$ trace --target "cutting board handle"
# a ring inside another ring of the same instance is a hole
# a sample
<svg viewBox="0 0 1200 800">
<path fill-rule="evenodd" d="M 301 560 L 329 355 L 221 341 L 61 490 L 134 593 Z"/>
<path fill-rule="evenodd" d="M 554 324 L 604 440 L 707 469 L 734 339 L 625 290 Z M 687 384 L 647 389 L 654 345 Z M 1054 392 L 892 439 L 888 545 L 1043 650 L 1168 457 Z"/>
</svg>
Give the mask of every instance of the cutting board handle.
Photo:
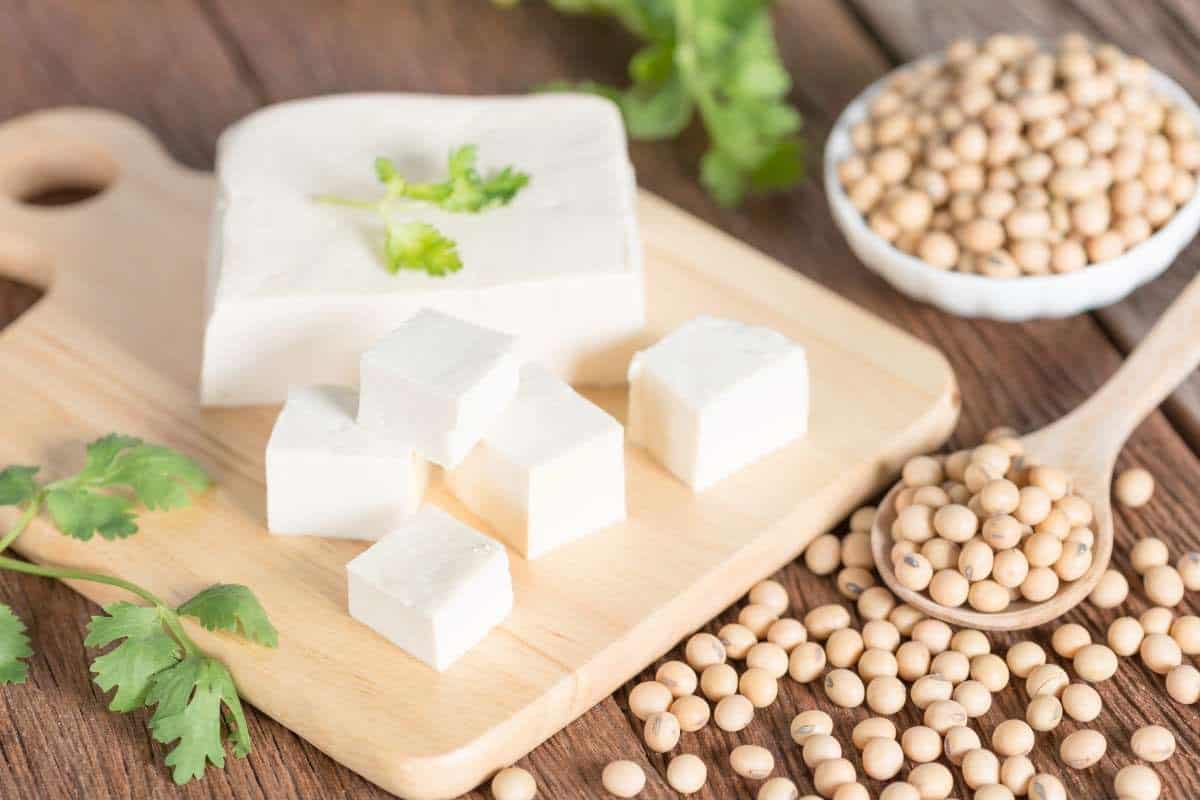
<svg viewBox="0 0 1200 800">
<path fill-rule="evenodd" d="M 84 241 L 99 230 L 98 222 L 107 217 L 106 204 L 133 172 L 185 172 L 172 163 L 160 144 L 142 127 L 125 117 L 98 109 L 68 108 L 29 114 L 0 125 L 0 274 L 48 290 L 58 271 L 89 260 L 58 251 L 63 238 Z M 60 190 L 81 190 L 82 200 L 60 204 L 44 205 L 28 202 L 35 197 Z"/>
<path fill-rule="evenodd" d="M 49 288 L 52 281 L 52 269 L 53 259 L 30 239 L 23 235 L 4 230 L 0 222 L 0 277 L 4 277 L 28 284 L 44 291 Z"/>
<path fill-rule="evenodd" d="M 49 192 L 75 188 L 97 191 L 108 189 L 118 178 L 121 169 L 117 162 L 105 148 L 75 137 L 39 135 L 37 128 L 19 127 L 0 140 L 0 194 L 11 203 L 23 204 L 24 200 Z"/>
</svg>

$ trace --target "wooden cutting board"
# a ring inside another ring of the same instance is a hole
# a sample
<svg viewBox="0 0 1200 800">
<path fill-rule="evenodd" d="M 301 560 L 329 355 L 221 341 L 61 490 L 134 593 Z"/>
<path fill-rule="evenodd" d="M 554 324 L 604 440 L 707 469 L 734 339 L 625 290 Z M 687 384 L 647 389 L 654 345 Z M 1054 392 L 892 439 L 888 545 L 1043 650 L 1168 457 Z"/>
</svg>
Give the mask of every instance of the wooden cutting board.
<svg viewBox="0 0 1200 800">
<path fill-rule="evenodd" d="M 272 651 L 192 627 L 191 634 L 229 664 L 246 699 L 336 759 L 403 798 L 446 798 L 468 790 L 545 740 L 798 553 L 892 476 L 902 458 L 942 443 L 957 420 L 959 399 L 953 374 L 940 353 L 644 191 L 638 205 L 645 244 L 650 338 L 701 312 L 775 327 L 807 347 L 813 386 L 810 436 L 695 497 L 637 448 L 627 449 L 630 520 L 531 563 L 512 557 L 516 607 L 510 619 L 444 675 L 431 671 L 347 616 L 344 566 L 365 544 L 304 537 L 272 537 L 265 532 L 263 453 L 277 408 L 202 409 L 197 405 L 207 228 L 213 178 L 173 164 L 149 134 L 127 118 L 95 110 L 67 109 L 27 116 L 0 127 L 0 272 L 48 288 L 43 300 L 0 334 L 0 463 L 44 464 L 53 476 L 78 469 L 84 443 L 108 431 L 126 432 L 171 445 L 197 457 L 214 475 L 217 486 L 187 510 L 143 516 L 142 533 L 126 541 L 79 543 L 37 524 L 17 542 L 17 550 L 30 559 L 115 573 L 178 603 L 214 581 L 252 586 L 280 630 L 280 647 Z M 99 196 L 74 205 L 42 208 L 19 201 L 44 189 L 79 184 L 107 187 Z M 588 395 L 619 419 L 625 416 L 625 391 L 605 390 Z M 76 589 L 101 604 L 124 597 L 111 587 L 80 583 Z M 430 499 L 486 530 L 438 486 Z"/>
</svg>

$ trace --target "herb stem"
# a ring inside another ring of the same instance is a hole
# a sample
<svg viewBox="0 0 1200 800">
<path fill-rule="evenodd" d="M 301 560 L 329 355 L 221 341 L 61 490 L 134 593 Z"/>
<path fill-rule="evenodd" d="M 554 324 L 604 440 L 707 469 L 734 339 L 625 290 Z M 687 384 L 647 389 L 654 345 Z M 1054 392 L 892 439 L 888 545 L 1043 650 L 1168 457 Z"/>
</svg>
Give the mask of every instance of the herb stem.
<svg viewBox="0 0 1200 800">
<path fill-rule="evenodd" d="M 708 83 L 704 80 L 695 40 L 697 15 L 694 0 L 676 0 L 675 4 L 677 15 L 677 36 L 675 60 L 682 80 L 693 96 L 702 116 L 709 125 L 711 136 L 716 127 L 711 123 L 719 111 L 717 104 Z"/>
<path fill-rule="evenodd" d="M 40 565 L 0 555 L 0 568 L 16 572 L 61 580 L 81 580 L 115 586 L 133 594 L 157 608 L 161 613 L 164 622 L 189 655 L 195 655 L 200 650 L 183 628 L 175 611 L 161 599 L 151 592 L 136 584 L 117 577 L 75 569 Z"/>
<path fill-rule="evenodd" d="M 30 501 L 28 506 L 11 529 L 0 540 L 0 552 L 4 551 L 13 541 L 25 531 L 39 512 L 43 496 L 43 492 L 38 492 Z"/>
<path fill-rule="evenodd" d="M 330 205 L 341 206 L 367 210 L 381 210 L 381 205 L 380 201 L 362 201 L 330 195 L 318 195 L 313 197 L 314 202 Z"/>
</svg>

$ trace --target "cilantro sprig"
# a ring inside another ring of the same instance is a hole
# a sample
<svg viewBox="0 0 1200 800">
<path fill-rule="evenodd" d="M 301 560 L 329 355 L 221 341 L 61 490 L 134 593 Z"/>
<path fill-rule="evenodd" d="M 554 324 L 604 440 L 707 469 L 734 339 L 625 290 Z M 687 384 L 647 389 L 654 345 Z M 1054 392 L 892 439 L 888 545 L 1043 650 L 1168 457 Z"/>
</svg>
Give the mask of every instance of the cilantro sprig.
<svg viewBox="0 0 1200 800">
<path fill-rule="evenodd" d="M 621 108 L 628 132 L 635 139 L 659 140 L 677 137 L 698 114 L 708 133 L 710 146 L 700 162 L 700 180 L 719 204 L 737 206 L 749 194 L 788 189 L 804 177 L 804 141 L 799 135 L 803 120 L 787 99 L 792 83 L 777 50 L 770 13 L 771 0 L 547 0 L 552 6 L 566 13 L 596 13 L 614 16 L 645 43 L 629 63 L 630 86 L 620 88 L 589 82 L 551 85 L 600 94 L 613 100 Z M 507 6 L 520 0 L 496 0 Z"/>
<path fill-rule="evenodd" d="M 443 181 L 423 182 L 409 181 L 401 175 L 395 161 L 382 157 L 376 158 L 374 165 L 376 177 L 385 189 L 383 197 L 370 202 L 325 195 L 314 198 L 319 202 L 373 211 L 381 217 L 385 225 L 384 253 L 387 271 L 393 275 L 402 270 L 424 271 L 432 276 L 442 277 L 461 270 L 462 262 L 455 243 L 429 223 L 396 218 L 396 211 L 406 203 L 427 203 L 451 213 L 478 213 L 508 204 L 530 181 L 529 175 L 509 166 L 485 177 L 477 169 L 477 146 L 468 144 L 451 150 L 448 159 L 448 177 Z"/>
<path fill-rule="evenodd" d="M 508 204 L 529 181 L 529 176 L 508 166 L 484 178 L 477 168 L 478 149 L 476 145 L 468 144 L 451 150 L 448 159 L 448 179 L 435 182 L 410 182 L 403 178 L 393 160 L 381 157 L 375 160 L 376 176 L 386 188 L 388 199 L 402 198 L 431 203 L 449 212 L 462 213 L 476 213 Z"/>
<path fill-rule="evenodd" d="M 183 627 L 182 619 L 189 616 L 207 630 L 223 631 L 267 647 L 277 647 L 278 634 L 257 598 L 246 586 L 214 584 L 175 609 L 143 587 L 117 577 L 75 569 L 39 565 L 0 555 L 0 569 L 58 579 L 98 582 L 121 588 L 146 603 L 115 602 L 89 621 L 85 646 L 108 649 L 93 659 L 90 668 L 97 686 L 112 694 L 108 708 L 121 713 L 153 708 L 148 724 L 152 737 L 171 748 L 165 760 L 177 784 L 202 777 L 209 765 L 224 767 L 226 741 L 237 758 L 251 753 L 249 730 L 234 679 L 223 663 L 203 652 Z M 39 485 L 39 467 L 12 466 L 0 471 L 0 504 L 23 508 L 15 524 L 0 540 L 0 553 L 19 537 L 43 509 L 62 533 L 85 542 L 97 534 L 107 539 L 123 538 L 137 533 L 137 509 L 166 510 L 187 506 L 194 494 L 208 487 L 211 480 L 199 465 L 179 452 L 132 437 L 113 434 L 88 444 L 84 467 L 73 476 Z M 32 649 L 24 625 L 8 605 L 0 604 L 0 684 L 25 683 Z"/>
</svg>

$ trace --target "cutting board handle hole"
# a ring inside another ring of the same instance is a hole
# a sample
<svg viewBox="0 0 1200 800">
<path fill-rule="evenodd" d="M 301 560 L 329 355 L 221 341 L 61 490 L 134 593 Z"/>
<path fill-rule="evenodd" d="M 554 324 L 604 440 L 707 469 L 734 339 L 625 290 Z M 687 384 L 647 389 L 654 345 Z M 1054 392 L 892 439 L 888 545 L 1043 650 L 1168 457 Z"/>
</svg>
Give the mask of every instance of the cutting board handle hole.
<svg viewBox="0 0 1200 800">
<path fill-rule="evenodd" d="M 58 207 L 75 205 L 96 197 L 112 186 L 118 178 L 120 170 L 116 161 L 105 152 L 88 143 L 62 140 L 40 143 L 0 160 L 0 190 L 25 205 L 43 207 Z"/>
<path fill-rule="evenodd" d="M 28 205 L 48 207 L 71 205 L 85 201 L 102 193 L 107 187 L 94 186 L 78 184 L 69 184 L 49 187 L 21 197 L 21 202 Z"/>
</svg>

